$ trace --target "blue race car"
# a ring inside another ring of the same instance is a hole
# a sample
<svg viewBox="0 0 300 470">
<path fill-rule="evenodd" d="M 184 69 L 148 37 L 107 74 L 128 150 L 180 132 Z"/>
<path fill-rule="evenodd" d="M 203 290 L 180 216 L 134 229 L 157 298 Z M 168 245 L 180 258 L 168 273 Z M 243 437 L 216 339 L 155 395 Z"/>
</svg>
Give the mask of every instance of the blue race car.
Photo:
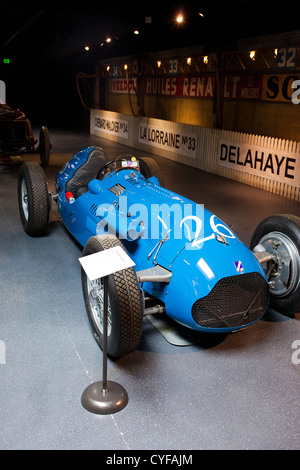
<svg viewBox="0 0 300 470">
<path fill-rule="evenodd" d="M 57 209 L 66 228 L 83 247 L 83 256 L 121 245 L 135 263 L 135 268 L 131 267 L 110 275 L 108 279 L 108 354 L 113 358 L 129 353 L 138 347 L 142 331 L 142 320 L 144 315 L 163 312 L 180 324 L 199 332 L 228 333 L 243 329 L 259 320 L 268 308 L 269 298 L 273 309 L 290 314 L 300 311 L 300 218 L 292 215 L 270 217 L 261 222 L 255 231 L 249 249 L 239 240 L 230 227 L 202 206 L 165 188 L 162 174 L 155 160 L 151 158 L 136 158 L 131 155 L 121 155 L 112 161 L 108 159 L 102 148 L 88 147 L 78 151 L 56 176 L 54 193 L 49 193 L 44 172 L 38 163 L 24 163 L 20 169 L 18 181 L 18 197 L 20 214 L 24 229 L 30 236 L 40 236 L 45 233 L 53 200 L 57 203 Z M 103 313 L 104 283 L 102 278 L 91 282 L 82 268 L 82 288 L 87 312 L 96 341 L 103 346 Z"/>
</svg>

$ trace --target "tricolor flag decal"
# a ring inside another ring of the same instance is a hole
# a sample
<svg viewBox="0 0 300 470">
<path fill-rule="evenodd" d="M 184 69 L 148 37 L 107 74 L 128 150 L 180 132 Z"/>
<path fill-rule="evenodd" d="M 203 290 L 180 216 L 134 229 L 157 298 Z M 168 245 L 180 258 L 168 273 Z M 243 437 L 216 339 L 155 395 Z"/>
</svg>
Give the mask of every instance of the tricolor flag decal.
<svg viewBox="0 0 300 470">
<path fill-rule="evenodd" d="M 236 267 L 237 272 L 243 272 L 244 270 L 243 266 L 241 261 L 234 261 L 235 269 Z"/>
</svg>

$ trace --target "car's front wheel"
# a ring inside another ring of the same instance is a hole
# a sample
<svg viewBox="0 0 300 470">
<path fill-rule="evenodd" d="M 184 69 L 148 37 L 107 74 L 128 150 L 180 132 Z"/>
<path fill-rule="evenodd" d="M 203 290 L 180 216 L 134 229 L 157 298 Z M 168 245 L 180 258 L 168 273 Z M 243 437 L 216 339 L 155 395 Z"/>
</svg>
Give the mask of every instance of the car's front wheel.
<svg viewBox="0 0 300 470">
<path fill-rule="evenodd" d="M 293 215 L 276 215 L 264 219 L 257 227 L 253 235 L 250 246 L 251 250 L 255 252 L 266 251 L 272 255 L 272 260 L 262 265 L 268 278 L 270 289 L 270 306 L 281 313 L 290 314 L 296 313 L 300 311 L 300 218 Z"/>
<path fill-rule="evenodd" d="M 131 267 L 112 274 L 108 276 L 108 314 L 107 337 L 107 352 L 110 357 L 118 357 L 129 353 L 135 350 L 138 346 L 140 341 L 142 330 L 143 304 L 141 295 L 135 271 L 133 267 Z M 102 349 L 103 345 L 103 329 L 104 307 L 104 283 L 102 278 L 91 282 L 82 268 L 82 285 L 83 293 L 87 314 L 96 340 Z M 121 242 L 112 235 L 92 236 L 87 242 L 83 251 L 83 256 L 90 255 L 117 246 L 122 246 Z"/>
</svg>

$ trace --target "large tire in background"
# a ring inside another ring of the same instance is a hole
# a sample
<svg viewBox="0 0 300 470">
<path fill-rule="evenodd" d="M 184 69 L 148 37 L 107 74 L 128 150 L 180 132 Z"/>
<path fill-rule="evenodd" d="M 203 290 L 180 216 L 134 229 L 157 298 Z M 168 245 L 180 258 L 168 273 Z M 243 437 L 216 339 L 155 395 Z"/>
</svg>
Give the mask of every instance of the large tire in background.
<svg viewBox="0 0 300 470">
<path fill-rule="evenodd" d="M 265 219 L 259 224 L 254 233 L 251 240 L 250 249 L 255 252 L 262 251 L 266 251 L 274 255 L 274 260 L 264 264 L 263 267 L 268 278 L 270 289 L 270 306 L 281 313 L 290 314 L 296 313 L 300 311 L 300 218 L 293 215 L 275 215 Z"/>
<path fill-rule="evenodd" d="M 157 162 L 153 159 L 149 157 L 141 157 L 143 158 L 138 158 L 140 166 L 140 171 L 143 176 L 148 179 L 149 178 L 153 176 L 157 177 L 161 186 L 163 187 L 165 186 L 164 177 L 160 168 Z"/>
<path fill-rule="evenodd" d="M 18 202 L 20 215 L 23 227 L 26 233 L 31 236 L 40 236 L 44 235 L 48 225 L 50 207 L 49 200 L 49 194 L 45 175 L 39 164 L 35 162 L 29 162 L 22 165 L 19 171 L 18 180 Z"/>
<path fill-rule="evenodd" d="M 133 267 L 131 267 L 112 274 L 108 276 L 108 323 L 107 352 L 110 357 L 119 357 L 135 350 L 138 346 L 140 342 L 142 331 L 143 303 L 135 271 Z M 82 269 L 82 285 L 83 293 L 87 314 L 96 340 L 102 349 L 103 345 L 103 324 L 104 302 L 104 284 L 102 279 L 98 279 L 94 281 L 89 280 L 83 268 Z M 120 241 L 113 235 L 92 236 L 87 242 L 83 251 L 83 256 L 99 252 L 116 246 L 120 246 L 124 249 Z"/>
</svg>

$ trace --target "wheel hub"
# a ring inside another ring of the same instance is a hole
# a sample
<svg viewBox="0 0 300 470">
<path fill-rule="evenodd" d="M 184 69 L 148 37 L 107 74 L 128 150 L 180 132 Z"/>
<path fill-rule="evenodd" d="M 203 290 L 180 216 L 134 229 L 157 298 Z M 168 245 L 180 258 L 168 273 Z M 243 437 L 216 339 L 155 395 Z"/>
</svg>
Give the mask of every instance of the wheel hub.
<svg viewBox="0 0 300 470">
<path fill-rule="evenodd" d="M 259 245 L 263 247 L 264 250 L 273 255 L 272 263 L 269 267 L 265 269 L 269 281 L 269 285 L 273 296 L 279 297 L 283 297 L 287 295 L 296 288 L 300 281 L 299 279 L 300 271 L 300 261 L 297 255 L 297 248 L 291 239 L 281 232 L 272 232 L 267 234 L 260 240 Z"/>
</svg>

